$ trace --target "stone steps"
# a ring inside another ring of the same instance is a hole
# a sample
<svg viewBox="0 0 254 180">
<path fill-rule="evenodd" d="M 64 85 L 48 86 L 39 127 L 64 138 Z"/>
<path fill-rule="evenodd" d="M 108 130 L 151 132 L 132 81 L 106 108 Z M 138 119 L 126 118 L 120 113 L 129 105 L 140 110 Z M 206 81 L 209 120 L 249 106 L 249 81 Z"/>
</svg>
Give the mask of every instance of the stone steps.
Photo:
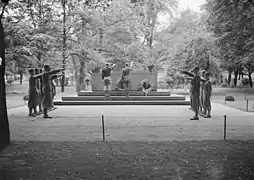
<svg viewBox="0 0 254 180">
<path fill-rule="evenodd" d="M 88 105 L 86 106 L 96 105 L 100 106 L 101 105 L 138 105 L 190 105 L 190 103 L 191 102 L 182 100 L 160 101 L 156 100 L 152 101 L 144 101 L 146 100 L 141 101 L 135 100 L 137 101 L 129 100 L 120 101 L 118 100 L 107 100 L 101 101 L 97 100 L 99 101 L 56 101 L 55 100 L 54 105 L 59 106 L 73 106 Z"/>
<path fill-rule="evenodd" d="M 112 96 L 110 97 L 109 97 L 105 100 L 118 101 L 185 101 L 185 96 L 133 96 L 128 98 L 130 99 L 126 99 L 125 96 Z M 73 97 L 62 97 L 62 101 L 105 101 L 104 96 L 75 96 Z"/>
<path fill-rule="evenodd" d="M 78 92 L 78 96 L 104 96 L 104 92 L 102 91 L 96 91 L 90 92 L 80 91 L 82 92 Z M 172 94 L 169 92 L 162 92 L 154 91 L 150 91 L 148 95 L 149 96 L 169 96 Z M 129 95 L 132 96 L 144 96 L 144 92 L 138 91 L 130 91 Z M 110 92 L 111 96 L 124 96 L 124 92 L 122 91 L 112 91 Z"/>
</svg>

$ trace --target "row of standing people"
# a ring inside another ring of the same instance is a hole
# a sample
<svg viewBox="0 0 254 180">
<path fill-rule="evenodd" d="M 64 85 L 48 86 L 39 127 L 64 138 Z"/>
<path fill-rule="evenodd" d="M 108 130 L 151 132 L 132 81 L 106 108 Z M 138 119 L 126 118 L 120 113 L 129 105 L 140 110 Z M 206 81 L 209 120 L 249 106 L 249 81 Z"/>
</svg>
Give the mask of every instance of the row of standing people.
<svg viewBox="0 0 254 180">
<path fill-rule="evenodd" d="M 60 72 L 64 69 L 60 69 L 51 71 L 50 66 L 46 65 L 45 64 L 44 69 L 45 70 L 39 69 L 29 69 L 29 75 L 30 73 L 29 82 L 29 95 L 28 104 L 29 112 L 29 116 L 35 116 L 41 113 L 45 114 L 44 115 L 43 118 L 52 118 L 48 116 L 48 110 L 51 110 L 53 107 L 53 99 L 55 94 L 53 80 L 56 78 L 60 77 L 61 75 L 56 73 Z M 39 112 L 37 111 L 37 107 L 39 107 Z"/>
<path fill-rule="evenodd" d="M 191 80 L 190 96 L 191 106 L 191 110 L 195 113 L 193 118 L 190 118 L 190 120 L 199 120 L 199 115 L 200 115 L 206 118 L 211 118 L 211 101 L 212 85 L 210 79 L 210 73 L 205 71 L 206 70 L 201 71 L 201 77 L 199 74 L 199 67 L 195 67 L 192 72 L 194 73 L 194 77 Z"/>
</svg>

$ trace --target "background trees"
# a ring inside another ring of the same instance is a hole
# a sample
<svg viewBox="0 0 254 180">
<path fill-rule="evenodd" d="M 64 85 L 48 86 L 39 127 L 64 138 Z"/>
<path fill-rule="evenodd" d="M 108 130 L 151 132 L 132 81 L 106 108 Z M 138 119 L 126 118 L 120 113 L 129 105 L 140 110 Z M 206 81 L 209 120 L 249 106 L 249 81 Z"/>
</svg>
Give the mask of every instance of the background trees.
<svg viewBox="0 0 254 180">
<path fill-rule="evenodd" d="M 24 3 L 14 0 L 5 8 L 3 19 L 5 30 L 5 37 L 7 45 L 6 54 L 6 63 L 8 72 L 22 76 L 28 67 L 41 67 L 45 62 L 57 67 L 66 66 L 66 77 L 73 77 L 80 83 L 90 72 L 94 72 L 107 61 L 117 64 L 116 70 L 120 70 L 125 62 L 134 61 L 136 69 L 145 69 L 151 65 L 158 70 L 168 69 L 169 74 L 180 69 L 188 70 L 198 64 L 202 68 L 210 71 L 217 76 L 221 76 L 223 70 L 228 71 L 229 84 L 232 74 L 238 77 L 246 74 L 252 87 L 253 59 L 253 1 L 245 1 L 208 0 L 201 12 L 196 12 L 190 9 L 183 10 L 177 13 L 177 0 L 97 0 L 93 1 L 83 0 L 72 0 L 68 1 L 58 0 L 40 0 L 36 3 L 29 1 Z M 64 6 L 66 16 L 64 17 Z M 236 78 L 234 81 L 236 86 Z"/>
<path fill-rule="evenodd" d="M 223 67 L 228 70 L 229 74 L 234 73 L 235 77 L 245 74 L 248 75 L 250 84 L 252 88 L 252 82 L 251 75 L 253 72 L 253 48 L 254 12 L 254 2 L 251 0 L 246 0 L 240 1 L 234 0 L 230 1 L 222 0 L 223 1 L 217 0 L 214 1 L 208 0 L 207 1 L 204 7 L 208 13 L 209 18 L 207 22 L 210 29 L 213 33 L 217 40 L 217 46 L 219 47 L 221 59 L 224 65 Z M 236 77 L 235 79 L 234 84 L 236 85 Z"/>
</svg>

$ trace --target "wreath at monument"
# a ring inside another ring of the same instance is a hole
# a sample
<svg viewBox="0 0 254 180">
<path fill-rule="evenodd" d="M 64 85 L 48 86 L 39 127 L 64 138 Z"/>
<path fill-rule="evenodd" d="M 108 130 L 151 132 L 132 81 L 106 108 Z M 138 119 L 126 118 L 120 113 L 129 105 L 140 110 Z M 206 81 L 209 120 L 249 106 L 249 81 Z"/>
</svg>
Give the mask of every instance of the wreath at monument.
<svg viewBox="0 0 254 180">
<path fill-rule="evenodd" d="M 148 89 L 152 87 L 152 82 L 150 80 L 146 79 L 142 80 L 138 85 L 137 88 L 138 91 L 142 91 L 144 89 L 142 88 L 147 89 Z"/>
<path fill-rule="evenodd" d="M 87 77 L 83 80 L 87 83 L 92 82 L 92 78 L 91 77 Z"/>
</svg>

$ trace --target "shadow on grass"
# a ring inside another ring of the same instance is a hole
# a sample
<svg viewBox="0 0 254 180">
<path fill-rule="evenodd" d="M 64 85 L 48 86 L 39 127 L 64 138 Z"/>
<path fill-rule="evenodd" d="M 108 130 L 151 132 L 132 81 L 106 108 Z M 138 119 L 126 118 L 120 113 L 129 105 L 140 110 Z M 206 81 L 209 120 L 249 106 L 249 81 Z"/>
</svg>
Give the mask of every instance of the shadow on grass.
<svg viewBox="0 0 254 180">
<path fill-rule="evenodd" d="M 180 142 L 176 141 L 168 142 L 73 142 L 51 142 L 30 141 L 26 142 L 14 142 L 0 154 L 0 180 L 33 179 L 77 179 L 96 180 L 105 178 L 112 179 L 174 179 L 193 180 L 191 179 L 210 180 L 243 179 L 245 180 L 254 179 L 253 171 L 254 163 L 254 141 L 190 141 Z"/>
</svg>

